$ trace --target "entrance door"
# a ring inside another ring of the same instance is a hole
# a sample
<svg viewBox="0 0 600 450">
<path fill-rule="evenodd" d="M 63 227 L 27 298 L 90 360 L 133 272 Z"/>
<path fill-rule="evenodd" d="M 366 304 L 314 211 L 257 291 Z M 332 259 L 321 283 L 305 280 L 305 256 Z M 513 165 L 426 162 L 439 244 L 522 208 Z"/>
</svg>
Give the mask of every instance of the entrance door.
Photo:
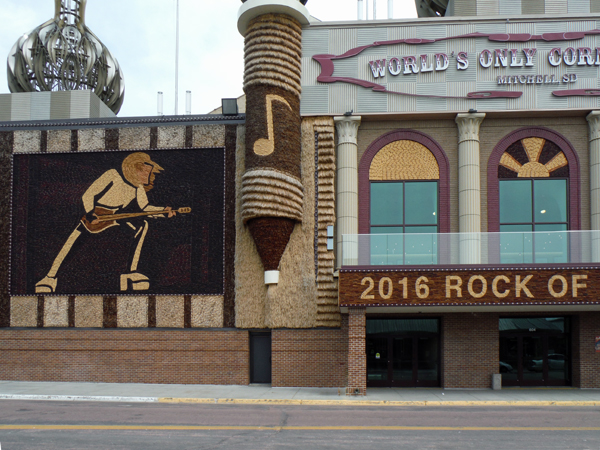
<svg viewBox="0 0 600 450">
<path fill-rule="evenodd" d="M 367 354 L 367 386 L 376 387 L 436 387 L 440 385 L 439 376 L 439 321 L 435 319 L 402 320 L 388 319 L 368 319 L 366 348 Z"/>
<path fill-rule="evenodd" d="M 500 319 L 500 373 L 502 373 L 502 383 L 506 386 L 561 386 L 570 385 L 570 342 L 568 330 L 568 321 L 564 318 L 513 318 L 509 319 Z"/>
<path fill-rule="evenodd" d="M 250 332 L 250 383 L 271 383 L 271 332 Z"/>
</svg>

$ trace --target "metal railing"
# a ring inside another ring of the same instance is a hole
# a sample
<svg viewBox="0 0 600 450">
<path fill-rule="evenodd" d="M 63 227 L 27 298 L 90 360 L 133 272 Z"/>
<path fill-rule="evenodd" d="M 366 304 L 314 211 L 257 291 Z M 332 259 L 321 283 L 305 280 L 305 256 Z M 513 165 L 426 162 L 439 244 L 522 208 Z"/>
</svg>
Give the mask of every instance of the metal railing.
<svg viewBox="0 0 600 450">
<path fill-rule="evenodd" d="M 575 264 L 600 263 L 600 231 L 553 231 L 549 232 L 516 232 L 470 233 L 376 234 L 342 235 L 342 266 L 367 266 L 390 265 L 394 266 L 415 265 L 509 264 Z"/>
</svg>

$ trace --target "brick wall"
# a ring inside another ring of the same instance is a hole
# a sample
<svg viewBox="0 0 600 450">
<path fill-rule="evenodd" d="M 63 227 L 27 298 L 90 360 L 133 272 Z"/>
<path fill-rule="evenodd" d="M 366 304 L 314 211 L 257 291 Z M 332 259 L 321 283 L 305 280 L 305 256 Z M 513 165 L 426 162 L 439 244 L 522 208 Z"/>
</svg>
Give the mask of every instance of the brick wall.
<svg viewBox="0 0 600 450">
<path fill-rule="evenodd" d="M 443 318 L 443 335 L 442 388 L 491 388 L 491 375 L 498 372 L 499 350 L 498 314 L 470 313 L 447 314 Z"/>
<path fill-rule="evenodd" d="M 366 308 L 358 307 L 356 308 L 349 308 L 348 321 L 348 374 L 347 393 L 356 393 L 357 389 L 359 394 L 366 395 L 366 380 L 367 376 L 366 369 Z"/>
<path fill-rule="evenodd" d="M 338 329 L 284 329 L 272 331 L 272 386 L 277 387 L 291 386 L 296 387 L 345 387 L 347 382 L 348 346 L 348 323 L 347 316 L 343 315 L 342 320 L 342 327 Z"/>
<path fill-rule="evenodd" d="M 588 312 L 580 315 L 579 320 L 579 358 L 580 360 L 579 373 L 580 382 L 579 387 L 584 388 L 600 388 L 600 353 L 596 353 L 594 346 L 596 336 L 600 336 L 600 312 Z M 577 366 L 573 365 L 574 373 L 577 369 Z"/>
<path fill-rule="evenodd" d="M 147 383 L 207 384 L 239 384 L 244 385 L 249 383 L 249 343 L 247 331 L 227 330 L 138 330 L 124 329 L 120 330 L 34 329 L 0 329 L 0 380 Z"/>
<path fill-rule="evenodd" d="M 576 387 L 580 387 L 581 383 L 581 377 L 580 379 L 581 372 L 579 368 L 581 364 L 580 351 L 580 339 L 581 335 L 580 330 L 580 315 L 576 315 L 571 317 L 571 353 L 572 375 L 571 373 L 572 381 L 572 386 Z"/>
</svg>

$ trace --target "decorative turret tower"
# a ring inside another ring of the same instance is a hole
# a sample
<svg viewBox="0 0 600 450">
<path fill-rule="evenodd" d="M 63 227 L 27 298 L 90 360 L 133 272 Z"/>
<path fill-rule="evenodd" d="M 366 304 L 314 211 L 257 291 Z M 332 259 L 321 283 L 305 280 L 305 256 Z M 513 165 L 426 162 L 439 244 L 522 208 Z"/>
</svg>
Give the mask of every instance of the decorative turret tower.
<svg viewBox="0 0 600 450">
<path fill-rule="evenodd" d="M 306 0 L 244 0 L 238 15 L 238 29 L 245 38 L 245 57 L 244 90 L 246 94 L 246 149 L 245 160 L 246 170 L 242 182 L 242 216 L 252 235 L 264 267 L 266 284 L 277 284 L 279 279 L 278 267 L 295 225 L 302 221 L 303 201 L 303 187 L 301 181 L 301 122 L 300 113 L 302 24 L 309 24 L 309 12 L 304 6 Z"/>
<path fill-rule="evenodd" d="M 124 80 L 117 61 L 103 44 L 85 24 L 85 11 L 87 0 L 55 0 L 55 17 L 19 38 L 13 47 L 8 58 L 8 82 L 10 91 L 14 93 L 21 92 L 83 90 L 91 90 L 116 114 L 122 106 L 124 95 Z"/>
</svg>

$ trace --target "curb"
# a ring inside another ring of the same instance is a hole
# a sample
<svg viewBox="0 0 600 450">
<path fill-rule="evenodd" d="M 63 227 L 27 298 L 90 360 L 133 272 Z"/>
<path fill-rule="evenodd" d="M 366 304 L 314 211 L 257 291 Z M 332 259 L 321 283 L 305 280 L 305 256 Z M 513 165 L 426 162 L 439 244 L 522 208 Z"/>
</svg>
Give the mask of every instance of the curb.
<svg viewBox="0 0 600 450">
<path fill-rule="evenodd" d="M 417 406 L 457 407 L 474 406 L 600 406 L 600 401 L 518 401 L 520 400 L 508 401 L 388 401 L 366 400 L 313 400 L 291 399 L 242 399 L 220 398 L 178 398 L 162 397 L 158 399 L 158 403 L 184 403 L 207 404 L 231 404 L 264 405 L 329 406 L 383 406 L 394 407 Z"/>
<path fill-rule="evenodd" d="M 13 394 L 0 394 L 0 400 L 38 400 L 61 401 L 87 401 L 110 402 L 125 402 L 148 403 L 155 403 L 159 401 L 159 397 L 134 397 L 112 396 L 93 396 L 71 395 L 35 395 Z"/>
<path fill-rule="evenodd" d="M 536 406 L 585 407 L 600 407 L 600 401 L 524 401 L 516 400 L 494 401 L 395 401 L 373 400 L 325 400 L 303 399 L 256 399 L 222 398 L 187 398 L 165 397 L 141 397 L 107 396 L 59 395 L 35 395 L 13 394 L 0 394 L 0 400 L 64 401 L 120 402 L 185 404 L 254 405 L 293 406 L 327 406 L 402 407 L 470 407 L 493 406 L 529 407 Z"/>
</svg>

